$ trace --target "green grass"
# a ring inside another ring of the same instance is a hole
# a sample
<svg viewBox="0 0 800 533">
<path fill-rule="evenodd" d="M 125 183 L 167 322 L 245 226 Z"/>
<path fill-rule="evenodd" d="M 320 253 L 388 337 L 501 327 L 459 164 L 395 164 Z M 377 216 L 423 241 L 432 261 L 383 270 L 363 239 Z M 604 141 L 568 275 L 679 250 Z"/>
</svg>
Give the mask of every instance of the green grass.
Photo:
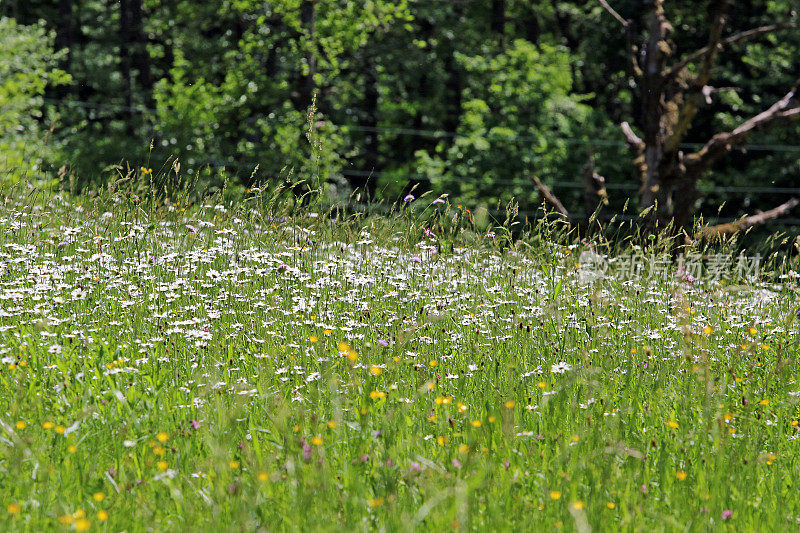
<svg viewBox="0 0 800 533">
<path fill-rule="evenodd" d="M 541 224 L 514 241 L 502 224 L 491 238 L 473 230 L 463 210 L 423 198 L 389 216 L 367 218 L 306 211 L 288 217 L 255 201 L 223 206 L 152 205 L 122 192 L 87 198 L 50 197 L 29 191 L 9 197 L 0 211 L 0 494 L 1 530 L 182 531 L 379 530 L 693 530 L 792 530 L 800 521 L 798 417 L 798 282 L 789 276 L 752 283 L 630 279 L 615 274 L 591 283 L 583 281 L 575 261 L 586 248 L 621 251 L 604 243 L 568 243 Z"/>
</svg>

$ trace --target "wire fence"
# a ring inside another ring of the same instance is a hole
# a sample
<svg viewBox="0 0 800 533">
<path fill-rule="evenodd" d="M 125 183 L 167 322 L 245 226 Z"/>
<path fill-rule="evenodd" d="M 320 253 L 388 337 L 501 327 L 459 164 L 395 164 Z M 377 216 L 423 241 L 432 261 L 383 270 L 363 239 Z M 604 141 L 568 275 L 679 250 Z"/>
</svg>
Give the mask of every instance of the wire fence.
<svg viewBox="0 0 800 533">
<path fill-rule="evenodd" d="M 384 134 L 388 136 L 415 136 L 436 139 L 450 139 L 460 136 L 459 132 L 436 129 L 414 128 L 387 126 L 368 126 L 361 124 L 334 124 L 334 127 L 343 131 Z M 346 168 L 338 173 L 345 177 L 373 178 L 392 183 L 430 182 L 432 177 L 422 173 L 387 171 L 369 171 Z M 146 114 L 155 118 L 158 114 L 158 110 L 144 106 L 128 106 L 71 99 L 58 99 L 44 98 L 45 103 L 88 109 Z M 703 194 L 723 193 L 728 194 L 763 195 L 800 195 L 800 187 L 738 186 L 716 186 L 699 190 Z M 618 139 L 600 139 L 560 138 L 556 140 L 568 145 L 585 146 L 595 149 L 627 147 L 625 141 Z M 748 151 L 787 153 L 800 153 L 800 145 L 778 144 L 742 144 L 737 149 Z M 253 165 L 248 165 L 233 161 L 207 160 L 194 165 L 200 167 L 209 166 L 247 172 L 253 171 Z M 584 188 L 583 182 L 560 179 L 553 179 L 546 182 L 552 189 L 579 190 Z M 526 186 L 533 190 L 533 182 L 524 178 L 495 178 L 491 180 L 491 184 L 511 186 Z M 485 178 L 473 176 L 462 176 L 447 174 L 448 182 L 468 183 L 475 184 L 486 183 Z M 634 183 L 605 183 L 605 189 L 634 192 L 639 189 L 639 185 Z M 514 142 L 539 141 L 537 137 L 522 135 L 511 138 Z M 800 219 L 783 218 L 775 223 L 781 225 L 795 225 L 800 223 Z M 682 143 L 680 147 L 686 149 L 699 149 L 704 143 Z M 535 216 L 537 211 L 519 212 L 519 216 Z M 720 223 L 735 219 L 719 219 Z M 624 219 L 623 215 L 617 214 L 618 219 Z"/>
</svg>

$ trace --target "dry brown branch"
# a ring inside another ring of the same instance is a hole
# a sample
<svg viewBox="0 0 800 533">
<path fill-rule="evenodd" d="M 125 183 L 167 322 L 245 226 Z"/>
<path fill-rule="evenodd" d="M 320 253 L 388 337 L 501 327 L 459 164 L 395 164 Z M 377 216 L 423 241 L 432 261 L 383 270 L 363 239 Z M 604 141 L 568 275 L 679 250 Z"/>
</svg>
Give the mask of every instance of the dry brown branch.
<svg viewBox="0 0 800 533">
<path fill-rule="evenodd" d="M 696 171 L 707 170 L 718 159 L 736 145 L 742 142 L 752 134 L 776 123 L 789 122 L 800 118 L 800 106 L 790 107 L 795 97 L 800 81 L 799 79 L 796 86 L 782 98 L 768 109 L 744 122 L 739 126 L 730 132 L 717 133 L 698 151 L 685 157 L 686 165 Z"/>
<path fill-rule="evenodd" d="M 569 213 L 559 199 L 552 193 L 548 187 L 544 185 L 538 177 L 532 175 L 532 179 L 537 189 L 544 198 L 561 214 L 565 217 L 569 217 Z"/>
<path fill-rule="evenodd" d="M 749 39 L 753 39 L 772 32 L 795 27 L 794 23 L 784 22 L 775 24 L 764 26 L 741 32 L 721 40 L 716 45 L 716 49 L 721 49 L 732 44 Z M 675 76 L 682 70 L 690 64 L 704 57 L 710 50 L 710 44 L 689 54 L 674 65 L 666 72 L 665 79 L 669 79 Z"/>
<path fill-rule="evenodd" d="M 622 16 L 611 7 L 606 0 L 599 0 L 600 5 L 608 12 L 619 22 L 623 25 L 622 26 L 627 28 L 629 24 L 629 21 L 625 20 Z"/>
<path fill-rule="evenodd" d="M 734 222 L 707 227 L 702 229 L 695 235 L 695 239 L 707 239 L 723 238 L 727 237 L 751 227 L 759 225 L 783 216 L 787 214 L 800 203 L 797 198 L 793 198 L 788 201 L 768 211 L 759 213 L 739 220 Z"/>
</svg>

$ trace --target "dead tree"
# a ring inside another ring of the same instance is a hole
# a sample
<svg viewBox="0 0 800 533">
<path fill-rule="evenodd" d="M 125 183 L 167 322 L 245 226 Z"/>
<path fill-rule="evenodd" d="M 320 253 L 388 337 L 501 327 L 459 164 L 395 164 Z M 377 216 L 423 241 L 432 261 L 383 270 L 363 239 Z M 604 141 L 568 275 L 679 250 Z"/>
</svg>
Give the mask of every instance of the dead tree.
<svg viewBox="0 0 800 533">
<path fill-rule="evenodd" d="M 761 113 L 745 121 L 731 131 L 716 133 L 696 151 L 684 153 L 682 143 L 700 109 L 710 102 L 715 89 L 710 86 L 712 71 L 720 51 L 734 44 L 794 26 L 793 22 L 780 22 L 723 37 L 729 0 L 710 0 L 707 4 L 708 44 L 676 59 L 675 45 L 670 38 L 673 28 L 666 16 L 662 0 L 647 0 L 642 2 L 643 10 L 640 24 L 624 18 L 605 0 L 598 0 L 607 12 L 621 24 L 626 39 L 629 67 L 638 91 L 639 108 L 633 125 L 623 121 L 621 127 L 633 156 L 633 167 L 639 182 L 639 205 L 646 218 L 649 229 L 658 231 L 670 225 L 677 229 L 690 229 L 694 208 L 699 197 L 697 182 L 721 158 L 756 132 L 800 118 L 800 99 L 797 94 L 799 80 L 783 98 Z"/>
</svg>

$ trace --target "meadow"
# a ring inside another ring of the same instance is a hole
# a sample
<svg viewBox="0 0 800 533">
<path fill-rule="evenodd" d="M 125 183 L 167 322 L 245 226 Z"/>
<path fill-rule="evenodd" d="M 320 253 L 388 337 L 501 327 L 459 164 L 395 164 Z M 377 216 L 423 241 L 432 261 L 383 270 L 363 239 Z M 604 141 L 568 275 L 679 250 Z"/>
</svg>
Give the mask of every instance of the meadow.
<svg viewBox="0 0 800 533">
<path fill-rule="evenodd" d="M 624 275 L 619 257 L 652 257 L 662 245 L 656 239 L 637 245 L 570 239 L 545 222 L 516 231 L 502 221 L 477 231 L 465 209 L 431 197 L 409 200 L 384 216 L 367 217 L 314 207 L 285 211 L 255 195 L 235 203 L 218 198 L 190 205 L 185 200 L 157 201 L 112 188 L 85 198 L 23 189 L 5 195 L 0 214 L 0 527 L 4 531 L 410 531 L 619 531 L 790 530 L 800 527 L 797 475 L 800 467 L 798 356 L 800 301 L 797 265 L 765 261 L 761 277 L 689 275 L 667 264 L 667 276 Z M 587 252 L 610 261 L 605 276 L 587 276 L 580 262 Z"/>
</svg>

